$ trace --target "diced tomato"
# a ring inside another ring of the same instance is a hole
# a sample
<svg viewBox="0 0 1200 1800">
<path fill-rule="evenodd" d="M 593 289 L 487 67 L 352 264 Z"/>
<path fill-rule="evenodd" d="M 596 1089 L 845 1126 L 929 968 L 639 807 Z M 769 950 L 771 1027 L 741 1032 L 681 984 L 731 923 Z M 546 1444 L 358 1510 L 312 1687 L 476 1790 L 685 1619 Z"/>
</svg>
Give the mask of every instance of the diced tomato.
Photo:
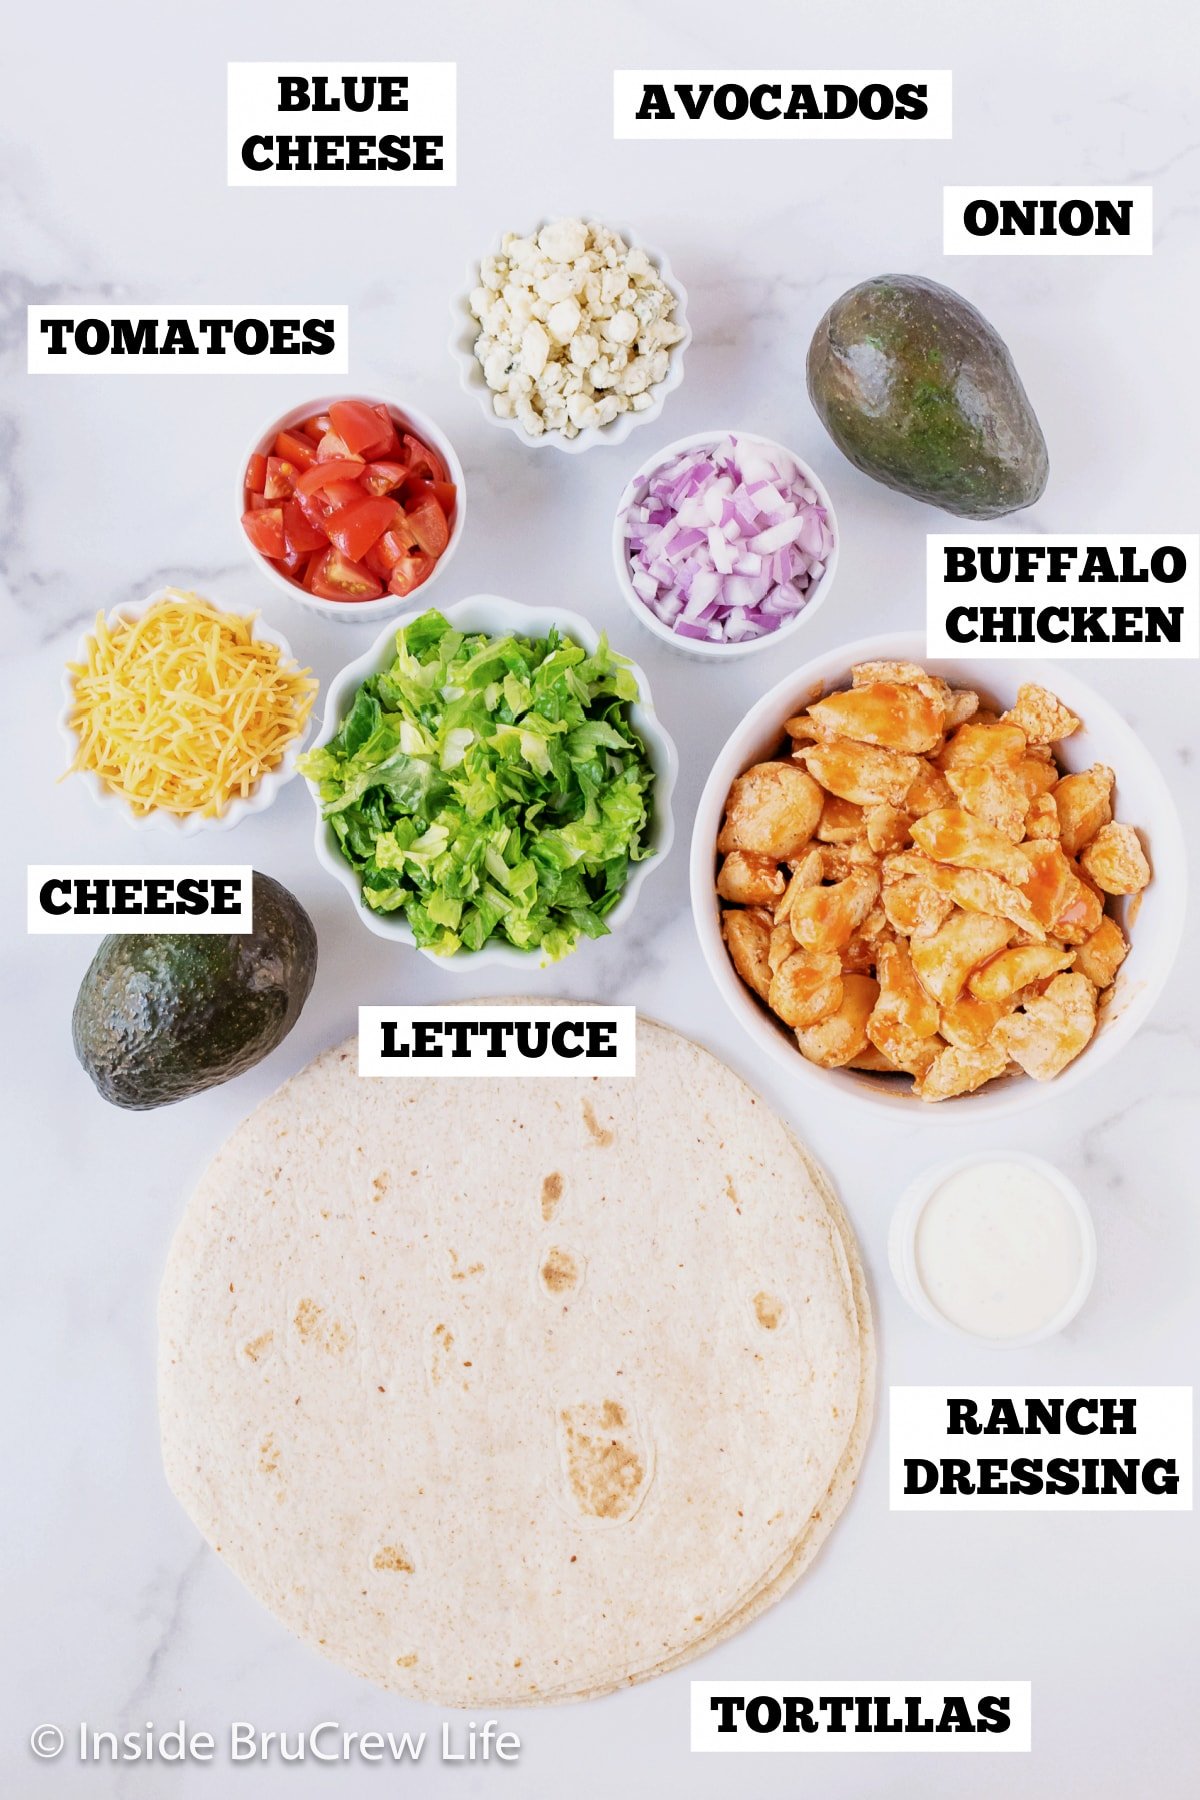
<svg viewBox="0 0 1200 1800">
<path fill-rule="evenodd" d="M 405 464 L 392 460 L 374 460 L 368 464 L 362 478 L 362 485 L 367 492 L 375 497 L 391 491 L 400 486 L 407 477 L 408 471 Z"/>
<path fill-rule="evenodd" d="M 323 496 L 330 508 L 338 508 L 356 504 L 367 496 L 359 480 L 338 480 L 327 484 L 323 491 Z"/>
<path fill-rule="evenodd" d="M 335 600 L 354 601 L 379 597 L 382 592 L 382 584 L 367 568 L 346 558 L 337 548 L 332 545 L 309 566 L 304 579 L 306 588 L 316 596 Z"/>
<path fill-rule="evenodd" d="M 373 409 L 380 419 L 384 428 L 384 434 L 380 441 L 380 448 L 374 453 L 376 457 L 391 457 L 399 454 L 401 446 L 397 428 L 386 406 L 377 403 Z"/>
<path fill-rule="evenodd" d="M 431 480 L 444 481 L 448 475 L 436 452 L 413 434 L 405 432 L 403 439 L 404 449 L 407 456 L 412 474 L 423 476 Z"/>
<path fill-rule="evenodd" d="M 273 455 L 267 458 L 267 472 L 264 492 L 268 501 L 278 501 L 290 497 L 299 471 L 294 465 L 277 456 Z"/>
<path fill-rule="evenodd" d="M 449 545 L 458 496 L 440 455 L 383 404 L 352 397 L 332 402 L 327 410 L 278 431 L 269 452 L 252 454 L 246 467 L 244 528 L 251 545 L 284 575 L 318 597 L 341 601 L 375 599 L 385 590 L 405 596 L 428 579 Z"/>
<path fill-rule="evenodd" d="M 351 455 L 349 447 L 337 432 L 331 429 L 322 439 L 317 448 L 317 457 L 320 462 L 350 459 Z"/>
<path fill-rule="evenodd" d="M 369 403 L 359 400 L 333 402 L 330 408 L 331 428 L 341 439 L 352 454 L 370 457 L 386 447 L 395 437 L 389 419 L 381 420 L 380 414 Z"/>
<path fill-rule="evenodd" d="M 432 571 L 437 560 L 432 557 L 418 554 L 404 556 L 397 561 L 391 573 L 388 584 L 389 592 L 396 595 L 406 595 L 424 582 Z"/>
<path fill-rule="evenodd" d="M 320 461 L 298 477 L 295 486 L 298 495 L 309 494 L 340 480 L 355 480 L 363 473 L 365 465 L 360 459 L 341 458 L 334 460 Z"/>
<path fill-rule="evenodd" d="M 415 507 L 407 511 L 408 526 L 414 540 L 421 550 L 434 559 L 440 556 L 447 546 L 449 539 L 449 530 L 446 517 L 431 490 Z"/>
<path fill-rule="evenodd" d="M 248 539 L 257 551 L 270 558 L 282 559 L 286 552 L 283 525 L 283 509 L 276 506 L 248 511 L 242 515 L 242 524 Z"/>
<path fill-rule="evenodd" d="M 283 524 L 285 543 L 288 551 L 306 556 L 313 551 L 326 546 L 328 539 L 320 524 L 310 519 L 297 499 L 291 497 L 283 506 Z"/>
<path fill-rule="evenodd" d="M 273 448 L 274 455 L 290 462 L 300 471 L 312 467 L 316 460 L 316 452 L 312 442 L 297 430 L 283 430 L 278 433 Z"/>
<path fill-rule="evenodd" d="M 394 562 L 383 552 L 382 547 L 389 534 L 384 534 L 365 554 L 362 560 L 364 566 L 386 587 Z"/>
<path fill-rule="evenodd" d="M 357 503 L 336 508 L 325 522 L 325 529 L 330 541 L 350 560 L 358 562 L 392 524 L 398 510 L 395 503 L 385 498 L 365 498 L 360 493 Z"/>
<path fill-rule="evenodd" d="M 294 496 L 295 501 L 310 523 L 319 526 L 332 508 L 323 489 L 312 493 L 303 493 L 298 490 Z"/>
</svg>

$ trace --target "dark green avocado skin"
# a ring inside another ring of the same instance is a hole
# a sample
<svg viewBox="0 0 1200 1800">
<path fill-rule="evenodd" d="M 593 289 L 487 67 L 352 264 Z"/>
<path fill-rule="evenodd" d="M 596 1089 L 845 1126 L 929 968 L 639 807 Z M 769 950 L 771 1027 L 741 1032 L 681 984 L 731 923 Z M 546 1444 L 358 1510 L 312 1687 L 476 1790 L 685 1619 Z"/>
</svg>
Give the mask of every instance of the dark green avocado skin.
<svg viewBox="0 0 1200 1800">
<path fill-rule="evenodd" d="M 855 466 L 882 483 L 964 518 L 998 518 L 1035 503 L 1049 476 L 1045 439 L 1005 344 L 983 316 L 953 290 L 916 276 L 886 275 L 861 283 L 834 301 L 815 331 L 807 357 L 807 387 L 815 410 L 835 443 Z"/>
<path fill-rule="evenodd" d="M 170 1104 L 231 1079 L 255 1065 L 283 1041 L 299 1017 L 313 983 L 317 962 L 317 938 L 307 913 L 287 888 L 256 871 L 253 878 L 253 931 L 238 935 L 117 935 L 104 938 L 83 979 L 72 1014 L 75 1052 L 103 1098 L 121 1107 L 142 1111 Z"/>
</svg>

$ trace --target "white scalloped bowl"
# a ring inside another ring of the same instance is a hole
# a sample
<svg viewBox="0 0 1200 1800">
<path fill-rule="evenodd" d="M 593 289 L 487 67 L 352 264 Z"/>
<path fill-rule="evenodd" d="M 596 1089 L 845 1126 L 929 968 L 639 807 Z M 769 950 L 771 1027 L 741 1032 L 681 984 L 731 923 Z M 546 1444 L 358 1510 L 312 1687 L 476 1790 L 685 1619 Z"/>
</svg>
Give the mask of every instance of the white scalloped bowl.
<svg viewBox="0 0 1200 1800">
<path fill-rule="evenodd" d="M 834 584 L 840 555 L 840 530 L 828 491 L 808 462 L 789 448 L 757 432 L 738 428 L 694 433 L 678 439 L 648 457 L 626 482 L 614 514 L 611 543 L 614 569 L 622 597 L 639 624 L 678 654 L 701 660 L 735 660 L 771 648 L 810 623 Z M 684 452 L 715 445 L 727 436 L 753 443 L 794 464 L 803 482 L 812 488 L 825 512 L 834 543 L 823 574 L 812 588 L 802 609 L 784 618 L 774 630 L 757 638 L 726 642 L 686 638 L 661 621 L 637 593 L 633 585 L 624 529 L 625 515 L 633 504 L 643 498 L 652 476 Z"/>
<path fill-rule="evenodd" d="M 625 889 L 606 921 L 613 935 L 632 913 L 644 881 L 669 853 L 674 833 L 671 798 L 678 769 L 676 747 L 656 715 L 647 676 L 636 664 L 630 664 L 639 688 L 639 700 L 630 706 L 630 721 L 646 745 L 655 778 L 650 840 L 655 855 L 632 865 Z M 513 633 L 537 638 L 555 627 L 592 653 L 601 635 L 580 615 L 561 609 L 530 606 L 496 595 L 478 593 L 440 611 L 458 629 L 498 636 Z M 318 808 L 314 841 L 318 861 L 343 886 L 363 924 L 377 936 L 414 948 L 413 933 L 403 913 L 377 913 L 362 903 L 359 876 L 341 855 L 334 829 L 321 815 L 316 785 L 308 783 Z M 369 650 L 334 676 L 327 685 L 324 718 L 313 748 L 322 748 L 337 733 L 361 681 L 387 667 L 393 659 L 396 627 L 390 627 L 379 636 Z M 522 951 L 503 942 L 489 941 L 479 950 L 440 956 L 423 946 L 419 951 L 437 966 L 457 973 L 474 972 L 486 967 L 505 967 L 527 973 L 538 964 L 536 952 Z"/>
<path fill-rule="evenodd" d="M 278 767 L 261 777 L 247 798 L 235 797 L 220 817 L 181 816 L 157 811 L 137 815 L 124 797 L 109 788 L 91 771 L 74 771 L 74 779 L 83 781 L 95 802 L 134 830 L 163 832 L 181 838 L 230 830 L 248 816 L 266 811 L 283 787 L 297 774 L 296 762 L 313 727 L 315 712 L 311 712 L 303 730 L 293 739 Z M 185 590 L 163 586 L 142 601 L 120 604 L 105 614 L 106 624 L 135 621 L 165 597 L 202 597 L 214 610 L 241 618 L 250 617 L 246 612 L 224 606 L 207 596 L 192 596 Z M 57 721 L 72 762 L 78 747 L 78 736 L 69 722 L 74 703 L 74 683 L 69 669 L 64 669 L 62 681 L 64 704 Z M 285 659 L 296 660 L 285 638 L 256 615 L 252 628 L 254 640 L 275 644 Z M 86 661 L 86 644 L 93 634 L 90 629 L 81 636 L 73 662 Z"/>
<path fill-rule="evenodd" d="M 798 1105 L 804 1095 L 817 1105 L 837 1095 L 876 1114 L 923 1127 L 971 1124 L 1053 1101 L 1074 1090 L 1119 1053 L 1149 1016 L 1169 977 L 1182 935 L 1187 895 L 1187 859 L 1180 819 L 1165 779 L 1138 736 L 1114 707 L 1061 664 L 1033 665 L 1009 660 L 929 659 L 921 633 L 892 633 L 840 646 L 788 674 L 753 706 L 718 754 L 697 807 L 690 854 L 691 906 L 705 962 L 726 1004 L 758 1049 L 794 1080 Z M 910 660 L 1004 708 L 1014 704 L 1020 682 L 1035 678 L 1054 690 L 1083 723 L 1081 729 L 1055 747 L 1060 763 L 1073 772 L 1099 761 L 1116 770 L 1116 815 L 1137 828 L 1149 855 L 1154 877 L 1141 896 L 1117 903 L 1116 914 L 1131 944 L 1092 1042 L 1057 1078 L 1042 1083 L 1017 1073 L 1000 1077 L 973 1094 L 935 1104 L 921 1103 L 897 1077 L 819 1066 L 803 1058 L 791 1033 L 740 980 L 725 947 L 715 886 L 716 840 L 733 777 L 776 751 L 784 738 L 783 721 L 821 695 L 849 684 L 851 665 L 875 659 Z"/>
<path fill-rule="evenodd" d="M 429 415 L 382 395 L 369 396 L 346 388 L 336 395 L 314 398 L 279 415 L 267 430 L 257 432 L 237 463 L 236 515 L 238 540 L 259 573 L 290 599 L 308 611 L 340 624 L 361 625 L 410 613 L 415 616 L 425 609 L 425 599 L 456 553 L 464 531 L 467 503 L 466 479 L 459 456 L 445 432 Z M 457 491 L 455 515 L 447 545 L 424 583 L 407 595 L 399 596 L 386 592 L 376 598 L 351 602 L 332 600 L 310 593 L 283 574 L 249 542 L 240 523 L 244 509 L 244 474 L 251 454 L 267 454 L 280 431 L 291 429 L 315 414 L 326 412 L 334 401 L 360 397 L 372 404 L 384 404 L 393 417 L 409 428 L 440 456 Z"/>
<path fill-rule="evenodd" d="M 527 434 L 517 420 L 502 418 L 493 410 L 493 395 L 473 348 L 481 327 L 470 311 L 470 293 L 479 283 L 480 261 L 468 265 L 468 288 L 452 302 L 453 323 L 450 347 L 460 370 L 460 384 L 465 392 L 476 395 L 486 419 L 494 425 L 504 427 L 530 449 L 552 448 L 575 455 L 597 446 L 623 443 L 637 426 L 652 422 L 660 416 L 667 397 L 683 381 L 685 353 L 693 338 L 687 317 L 688 293 L 673 272 L 668 257 L 622 226 L 612 226 L 630 247 L 643 249 L 663 282 L 675 298 L 675 318 L 685 334 L 668 352 L 668 369 L 665 378 L 651 389 L 652 405 L 640 412 L 625 411 L 607 425 L 585 427 L 573 438 L 568 438 L 560 431 L 547 431 L 537 438 Z M 499 235 L 485 254 L 500 255 L 503 234 Z M 541 219 L 529 235 L 536 235 L 551 219 Z"/>
</svg>

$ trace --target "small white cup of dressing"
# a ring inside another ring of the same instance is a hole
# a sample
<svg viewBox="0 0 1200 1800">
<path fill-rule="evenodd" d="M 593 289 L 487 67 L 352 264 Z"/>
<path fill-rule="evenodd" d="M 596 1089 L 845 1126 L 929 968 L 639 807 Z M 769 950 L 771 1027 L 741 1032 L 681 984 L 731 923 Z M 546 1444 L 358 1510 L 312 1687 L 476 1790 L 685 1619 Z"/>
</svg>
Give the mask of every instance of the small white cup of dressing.
<svg viewBox="0 0 1200 1800">
<path fill-rule="evenodd" d="M 1049 1162 L 1025 1153 L 1000 1151 L 973 1155 L 928 1168 L 908 1187 L 893 1215 L 889 1235 L 889 1260 L 899 1287 L 913 1308 L 928 1321 L 978 1342 L 1004 1348 L 1031 1345 L 1057 1333 L 1078 1314 L 1093 1284 L 1097 1257 L 1095 1231 L 1080 1190 Z"/>
</svg>

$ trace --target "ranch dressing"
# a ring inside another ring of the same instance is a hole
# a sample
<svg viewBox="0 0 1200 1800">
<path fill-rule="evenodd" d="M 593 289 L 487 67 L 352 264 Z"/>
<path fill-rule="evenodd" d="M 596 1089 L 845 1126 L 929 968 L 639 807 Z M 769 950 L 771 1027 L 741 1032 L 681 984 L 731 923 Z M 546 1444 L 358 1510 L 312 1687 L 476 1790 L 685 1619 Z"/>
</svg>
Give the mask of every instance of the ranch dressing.
<svg viewBox="0 0 1200 1800">
<path fill-rule="evenodd" d="M 1080 1220 L 1061 1189 L 1042 1168 L 1020 1161 L 998 1158 L 961 1167 L 939 1183 L 921 1209 L 916 1226 L 914 1249 L 916 1275 L 930 1302 L 948 1322 L 976 1336 L 996 1340 L 1018 1339 L 1041 1331 L 1065 1310 L 1078 1288 L 1087 1255 Z"/>
</svg>

